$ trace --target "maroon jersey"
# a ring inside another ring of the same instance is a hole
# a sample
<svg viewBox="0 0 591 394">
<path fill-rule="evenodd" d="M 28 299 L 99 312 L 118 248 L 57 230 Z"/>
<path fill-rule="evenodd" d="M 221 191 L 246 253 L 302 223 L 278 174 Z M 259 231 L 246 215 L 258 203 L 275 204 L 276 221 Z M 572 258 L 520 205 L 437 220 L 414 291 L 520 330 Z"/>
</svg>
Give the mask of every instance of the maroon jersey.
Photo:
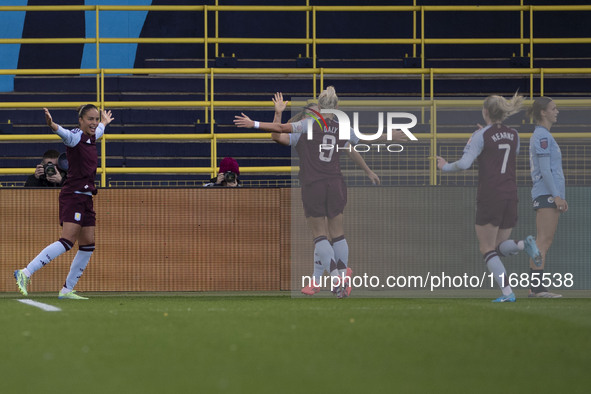
<svg viewBox="0 0 591 394">
<path fill-rule="evenodd" d="M 307 127 L 307 118 L 294 124 L 294 133 L 292 133 L 292 138 L 298 138 L 295 148 L 298 154 L 300 161 L 300 167 L 299 178 L 302 184 L 309 184 L 317 181 L 329 179 L 342 176 L 339 159 L 340 151 L 344 150 L 348 141 L 339 140 L 339 128 L 338 121 L 333 118 L 326 121 L 327 127 L 320 127 L 317 123 L 313 123 L 313 130 L 312 139 L 308 140 Z"/>
<path fill-rule="evenodd" d="M 489 127 L 482 130 L 482 141 L 477 141 L 477 144 L 483 143 L 482 150 L 478 158 L 479 178 L 479 182 L 477 194 L 477 201 L 504 200 L 517 200 L 516 167 L 516 158 L 519 151 L 519 136 L 517 131 L 502 124 L 494 124 Z"/>
<path fill-rule="evenodd" d="M 96 175 L 96 171 L 98 163 L 98 158 L 96 144 L 96 135 L 90 136 L 84 133 L 79 129 L 75 129 L 70 132 L 74 135 L 80 133 L 80 141 L 74 146 L 67 146 L 68 174 L 66 181 L 62 187 L 62 193 L 89 192 L 96 194 L 97 190 L 94 183 Z"/>
</svg>

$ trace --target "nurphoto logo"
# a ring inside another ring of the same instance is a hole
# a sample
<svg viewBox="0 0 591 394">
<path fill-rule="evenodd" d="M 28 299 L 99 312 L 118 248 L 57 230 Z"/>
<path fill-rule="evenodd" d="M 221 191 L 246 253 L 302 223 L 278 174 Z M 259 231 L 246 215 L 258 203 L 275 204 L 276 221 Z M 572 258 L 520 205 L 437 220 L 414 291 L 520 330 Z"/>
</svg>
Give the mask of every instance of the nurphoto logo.
<svg viewBox="0 0 591 394">
<path fill-rule="evenodd" d="M 338 134 L 338 139 L 347 141 L 351 139 L 351 129 L 354 134 L 361 142 L 373 142 L 392 141 L 394 131 L 399 130 L 403 132 L 409 140 L 416 141 L 417 139 L 410 130 L 413 127 L 417 124 L 417 119 L 415 115 L 405 112 L 386 112 L 386 139 L 383 138 L 384 132 L 384 112 L 378 112 L 378 130 L 372 134 L 366 134 L 361 132 L 359 128 L 359 112 L 353 112 L 353 127 L 351 128 L 351 122 L 348 115 L 343 111 L 335 109 L 321 109 L 320 112 L 309 108 L 310 116 L 307 121 L 307 136 L 308 140 L 313 140 L 313 123 L 316 122 L 321 129 L 326 131 L 327 135 L 323 139 L 323 143 L 319 145 L 319 150 L 349 150 L 353 149 L 358 152 L 368 152 L 374 148 L 379 152 L 383 150 L 390 152 L 400 152 L 404 149 L 402 145 L 398 144 L 370 143 L 372 144 L 360 143 L 353 146 L 339 146 L 334 136 Z M 335 115 L 338 121 L 338 128 L 333 126 L 329 127 L 325 119 L 322 114 L 331 114 Z M 399 123 L 400 119 L 408 121 L 404 123 Z M 397 120 L 396 124 L 393 120 Z"/>
</svg>

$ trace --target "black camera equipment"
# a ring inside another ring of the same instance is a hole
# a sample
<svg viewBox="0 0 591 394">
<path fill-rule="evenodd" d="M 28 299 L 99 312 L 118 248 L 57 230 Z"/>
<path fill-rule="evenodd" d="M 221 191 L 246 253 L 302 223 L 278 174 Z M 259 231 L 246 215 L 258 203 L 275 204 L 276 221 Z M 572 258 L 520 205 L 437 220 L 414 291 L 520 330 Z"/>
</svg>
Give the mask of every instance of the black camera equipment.
<svg viewBox="0 0 591 394">
<path fill-rule="evenodd" d="M 232 183 L 236 181 L 236 173 L 235 173 L 231 171 L 228 171 L 224 173 L 224 178 L 227 183 Z"/>
<path fill-rule="evenodd" d="M 54 175 L 56 175 L 57 171 L 56 167 L 52 162 L 48 162 L 43 165 L 44 171 L 46 177 L 50 177 Z"/>
</svg>

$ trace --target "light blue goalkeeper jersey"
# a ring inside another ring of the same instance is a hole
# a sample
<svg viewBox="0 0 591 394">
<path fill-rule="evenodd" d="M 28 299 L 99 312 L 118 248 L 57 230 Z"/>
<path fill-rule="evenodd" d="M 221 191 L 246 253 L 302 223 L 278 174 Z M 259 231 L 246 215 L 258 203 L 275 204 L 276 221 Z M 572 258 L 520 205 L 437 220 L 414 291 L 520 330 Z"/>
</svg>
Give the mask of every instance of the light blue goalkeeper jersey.
<svg viewBox="0 0 591 394">
<path fill-rule="evenodd" d="M 562 162 L 561 151 L 556 141 L 550 132 L 545 128 L 537 125 L 530 140 L 530 168 L 533 185 L 531 193 L 532 200 L 540 196 L 545 195 L 559 196 L 565 200 L 565 179 L 562 167 Z"/>
</svg>

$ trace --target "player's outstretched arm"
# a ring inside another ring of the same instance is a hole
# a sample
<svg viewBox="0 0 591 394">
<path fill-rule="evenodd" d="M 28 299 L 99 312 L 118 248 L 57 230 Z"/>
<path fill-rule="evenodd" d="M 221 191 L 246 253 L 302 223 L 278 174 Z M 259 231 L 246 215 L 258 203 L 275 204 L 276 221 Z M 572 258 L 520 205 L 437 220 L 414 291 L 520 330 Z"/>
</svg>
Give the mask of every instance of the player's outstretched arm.
<svg viewBox="0 0 591 394">
<path fill-rule="evenodd" d="M 237 127 L 242 128 L 252 128 L 259 129 L 263 131 L 281 133 L 291 133 L 292 129 L 291 124 L 274 123 L 253 121 L 247 116 L 243 113 L 240 115 L 235 116 L 234 123 Z"/>
<path fill-rule="evenodd" d="M 272 133 L 272 140 L 280 144 L 285 146 L 289 146 L 290 144 L 290 138 L 289 134 L 283 133 Z"/>
<path fill-rule="evenodd" d="M 72 147 L 76 145 L 80 137 L 79 133 L 76 137 L 70 130 L 65 129 L 54 122 L 50 113 L 47 108 L 43 108 L 45 115 L 46 124 L 51 128 L 53 132 L 57 134 L 63 141 L 66 146 Z"/>
</svg>

